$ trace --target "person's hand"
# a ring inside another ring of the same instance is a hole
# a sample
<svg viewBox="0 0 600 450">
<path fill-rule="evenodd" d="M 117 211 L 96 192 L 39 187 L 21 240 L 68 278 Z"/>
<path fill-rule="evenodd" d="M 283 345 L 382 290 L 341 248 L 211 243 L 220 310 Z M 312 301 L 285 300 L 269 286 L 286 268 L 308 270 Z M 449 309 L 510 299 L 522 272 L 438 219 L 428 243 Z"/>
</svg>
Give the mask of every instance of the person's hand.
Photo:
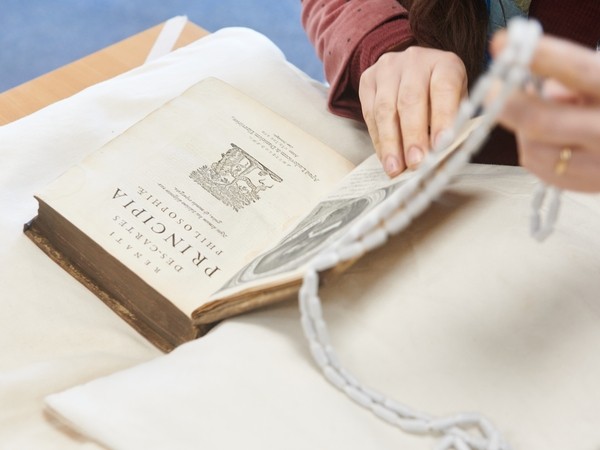
<svg viewBox="0 0 600 450">
<path fill-rule="evenodd" d="M 600 191 L 600 54 L 564 40 L 545 36 L 540 41 L 532 59 L 531 69 L 534 74 L 546 78 L 543 89 L 543 98 L 533 93 L 519 92 L 510 98 L 500 118 L 502 124 L 516 133 L 519 150 L 520 164 L 544 181 L 564 189 L 592 192 Z M 506 44 L 506 33 L 500 33 L 494 37 L 492 44 L 492 54 L 497 55 Z"/>
<path fill-rule="evenodd" d="M 389 52 L 381 56 L 377 62 L 362 74 L 359 87 L 359 96 L 365 121 L 379 158 L 387 174 L 392 177 L 397 175 L 407 168 L 415 168 L 433 145 L 440 132 L 450 126 L 457 112 L 461 100 L 467 90 L 467 78 L 465 66 L 460 58 L 453 53 L 421 47 L 410 47 L 402 52 Z"/>
</svg>

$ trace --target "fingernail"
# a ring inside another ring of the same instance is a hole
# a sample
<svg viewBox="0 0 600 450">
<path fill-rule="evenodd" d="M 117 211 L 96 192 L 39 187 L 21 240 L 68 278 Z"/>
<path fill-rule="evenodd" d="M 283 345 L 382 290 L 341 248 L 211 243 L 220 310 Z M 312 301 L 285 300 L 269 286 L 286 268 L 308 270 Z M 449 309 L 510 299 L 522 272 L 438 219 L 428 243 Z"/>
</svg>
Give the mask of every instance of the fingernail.
<svg viewBox="0 0 600 450">
<path fill-rule="evenodd" d="M 413 146 L 408 150 L 406 157 L 407 155 L 407 165 L 410 167 L 414 167 L 419 165 L 419 164 L 422 160 L 424 155 L 422 150 L 419 147 Z"/>
<path fill-rule="evenodd" d="M 385 171 L 388 175 L 393 176 L 397 174 L 399 170 L 399 163 L 397 157 L 393 155 L 388 155 L 385 159 L 384 169 Z"/>
<path fill-rule="evenodd" d="M 441 149 L 442 143 L 445 147 L 446 143 L 444 141 L 447 135 L 447 131 L 445 130 L 441 130 L 435 135 L 433 144 L 433 148 L 437 150 Z"/>
</svg>

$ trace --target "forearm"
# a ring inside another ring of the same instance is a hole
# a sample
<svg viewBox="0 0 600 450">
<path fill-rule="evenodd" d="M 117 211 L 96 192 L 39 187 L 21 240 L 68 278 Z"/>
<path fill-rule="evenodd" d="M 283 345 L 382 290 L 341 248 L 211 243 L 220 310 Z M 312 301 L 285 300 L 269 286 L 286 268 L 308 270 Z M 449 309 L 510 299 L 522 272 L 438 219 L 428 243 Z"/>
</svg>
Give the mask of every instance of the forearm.
<svg viewBox="0 0 600 450">
<path fill-rule="evenodd" d="M 384 53 L 391 50 L 404 48 L 412 43 L 412 37 L 406 9 L 395 0 L 356 0 L 349 2 L 345 0 L 302 0 L 302 21 L 307 33 L 324 65 L 325 75 L 331 86 L 329 101 L 330 107 L 335 113 L 348 117 L 361 119 L 361 111 L 357 93 L 360 75 Z"/>
</svg>

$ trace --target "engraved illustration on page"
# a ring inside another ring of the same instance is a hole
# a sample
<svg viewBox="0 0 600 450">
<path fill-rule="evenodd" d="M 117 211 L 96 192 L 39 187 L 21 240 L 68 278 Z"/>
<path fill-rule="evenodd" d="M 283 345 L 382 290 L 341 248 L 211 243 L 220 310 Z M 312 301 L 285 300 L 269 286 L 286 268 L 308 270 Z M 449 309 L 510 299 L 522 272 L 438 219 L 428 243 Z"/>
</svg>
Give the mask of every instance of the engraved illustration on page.
<svg viewBox="0 0 600 450">
<path fill-rule="evenodd" d="M 208 166 L 203 166 L 191 172 L 189 177 L 217 199 L 237 212 L 247 206 L 260 200 L 260 193 L 275 186 L 275 183 L 281 183 L 283 179 L 237 145 L 231 143 L 231 148 L 221 155 L 221 159 Z"/>
<path fill-rule="evenodd" d="M 307 217 L 300 222 L 294 229 L 275 246 L 271 250 L 255 259 L 233 276 L 219 291 L 222 291 L 245 283 L 299 268 L 324 246 L 336 239 L 343 230 L 361 216 L 379 204 L 404 183 L 398 183 L 384 188 L 374 190 L 362 196 L 331 200 L 326 200 L 318 204 Z"/>
</svg>

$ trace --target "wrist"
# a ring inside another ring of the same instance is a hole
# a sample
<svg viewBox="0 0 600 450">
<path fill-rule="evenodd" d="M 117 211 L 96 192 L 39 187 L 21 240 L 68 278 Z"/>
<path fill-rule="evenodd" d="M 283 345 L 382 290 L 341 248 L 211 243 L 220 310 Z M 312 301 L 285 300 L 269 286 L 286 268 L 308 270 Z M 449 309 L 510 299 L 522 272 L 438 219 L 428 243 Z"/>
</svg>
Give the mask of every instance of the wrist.
<svg viewBox="0 0 600 450">
<path fill-rule="evenodd" d="M 411 46 L 415 45 L 415 41 L 410 30 L 410 26 L 407 19 L 394 19 L 383 24 L 364 37 L 356 49 L 351 60 L 350 67 L 350 82 L 355 91 L 358 91 L 359 84 L 362 73 L 376 62 L 383 54 L 394 51 L 402 51 Z"/>
</svg>

